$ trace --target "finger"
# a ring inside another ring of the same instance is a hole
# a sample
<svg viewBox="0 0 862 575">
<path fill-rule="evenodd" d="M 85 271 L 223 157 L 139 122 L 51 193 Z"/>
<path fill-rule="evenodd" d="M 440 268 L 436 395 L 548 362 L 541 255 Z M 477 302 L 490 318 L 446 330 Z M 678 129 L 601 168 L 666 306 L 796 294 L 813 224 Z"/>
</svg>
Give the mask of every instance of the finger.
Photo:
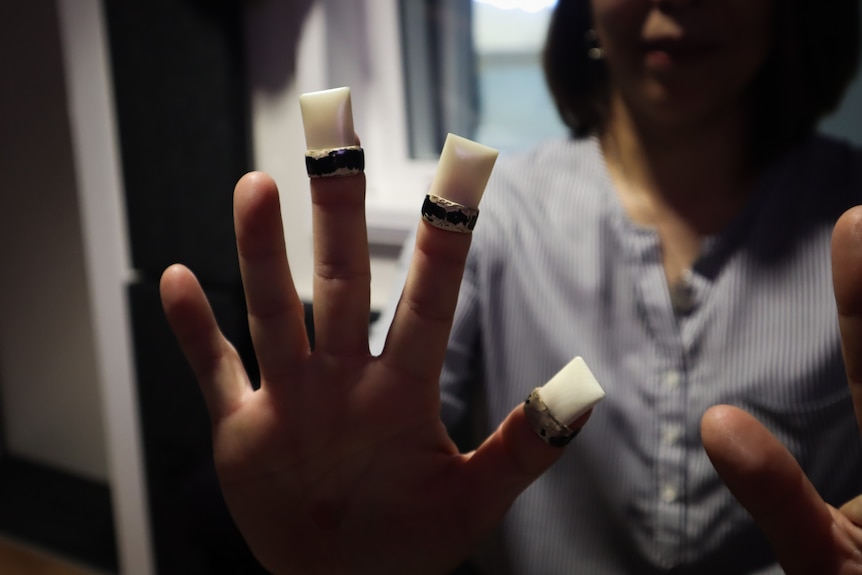
<svg viewBox="0 0 862 575">
<path fill-rule="evenodd" d="M 437 382 L 445 353 L 471 239 L 471 231 L 478 213 L 478 206 L 497 156 L 496 150 L 450 134 L 445 142 L 438 168 L 423 210 L 423 219 L 417 232 L 414 252 L 403 291 L 395 313 L 381 358 L 387 364 L 417 380 Z"/>
<path fill-rule="evenodd" d="M 524 409 L 520 406 L 511 412 L 494 433 L 470 456 L 460 488 L 462 494 L 477 512 L 473 519 L 475 523 L 473 527 L 479 532 L 486 531 L 497 525 L 517 497 L 531 484 L 554 464 L 565 453 L 565 449 L 549 445 L 539 438 L 526 417 Z M 579 431 L 586 424 L 591 412 L 587 412 L 568 427 Z"/>
<path fill-rule="evenodd" d="M 365 217 L 365 198 L 364 155 L 353 127 L 351 89 L 344 87 L 302 94 L 300 100 L 307 149 L 306 160 L 311 189 L 314 247 L 313 309 L 316 351 L 334 355 L 368 355 L 368 331 L 370 310 L 370 268 Z"/>
<path fill-rule="evenodd" d="M 862 495 L 859 495 L 841 506 L 840 510 L 855 526 L 862 526 Z"/>
<path fill-rule="evenodd" d="M 249 327 L 261 373 L 262 385 L 285 380 L 295 373 L 297 364 L 310 352 L 305 328 L 303 307 L 294 287 L 287 259 L 277 186 L 271 178 L 263 173 L 254 172 L 244 176 L 236 185 L 234 197 L 234 214 L 239 260 L 249 317 Z"/>
<path fill-rule="evenodd" d="M 845 212 L 836 224 L 832 239 L 832 258 L 833 282 L 842 341 L 842 348 L 846 371 L 853 400 L 857 420 L 862 430 L 862 207 L 856 207 Z"/>
<path fill-rule="evenodd" d="M 401 298 L 398 303 L 381 359 L 399 371 L 417 380 L 437 380 L 443 362 L 471 238 L 469 234 L 458 234 L 436 228 L 423 221 L 419 225 L 416 236 L 414 252 Z"/>
<path fill-rule="evenodd" d="M 834 521 L 831 512 L 788 450 L 761 424 L 753 417 L 740 409 L 729 406 L 716 406 L 706 411 L 701 423 L 702 441 L 709 457 L 722 480 L 741 504 L 745 507 L 770 541 L 779 561 L 788 573 L 831 573 L 829 567 L 836 559 Z"/>
<path fill-rule="evenodd" d="M 487 527 L 482 521 L 496 521 L 523 490 L 562 455 L 563 449 L 575 436 L 585 424 L 594 406 L 606 395 L 582 358 L 576 357 L 540 388 L 534 389 L 521 407 L 512 411 L 494 434 L 473 454 L 469 461 L 466 485 L 472 488 L 469 498 L 478 500 L 477 508 L 482 509 L 479 527 Z"/>
<path fill-rule="evenodd" d="M 163 307 L 170 325 L 181 347 L 195 374 L 205 399 L 211 417 L 214 423 L 233 408 L 251 388 L 240 359 L 234 348 L 224 337 L 218 327 L 212 311 L 196 278 L 188 269 L 180 265 L 175 265 L 166 269 L 161 278 L 160 290 Z"/>
<path fill-rule="evenodd" d="M 368 354 L 368 333 L 370 306 L 370 267 L 365 215 L 365 176 L 361 174 L 338 177 L 312 178 L 310 182 L 314 236 L 314 285 L 313 310 L 315 329 L 315 349 L 321 352 L 338 355 Z"/>
</svg>

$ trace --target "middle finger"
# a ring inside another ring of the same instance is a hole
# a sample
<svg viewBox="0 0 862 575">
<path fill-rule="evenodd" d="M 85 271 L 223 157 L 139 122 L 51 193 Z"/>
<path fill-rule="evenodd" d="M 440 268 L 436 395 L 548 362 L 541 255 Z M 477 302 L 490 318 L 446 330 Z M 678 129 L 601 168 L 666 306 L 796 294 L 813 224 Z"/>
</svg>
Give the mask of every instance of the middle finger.
<svg viewBox="0 0 862 575">
<path fill-rule="evenodd" d="M 368 355 L 368 331 L 370 300 L 370 268 L 365 216 L 365 199 L 364 156 L 354 133 L 350 92 L 347 87 L 302 94 L 300 98 L 307 148 L 306 162 L 310 178 L 314 245 L 313 308 L 316 350 L 328 354 L 343 356 L 361 354 Z"/>
</svg>

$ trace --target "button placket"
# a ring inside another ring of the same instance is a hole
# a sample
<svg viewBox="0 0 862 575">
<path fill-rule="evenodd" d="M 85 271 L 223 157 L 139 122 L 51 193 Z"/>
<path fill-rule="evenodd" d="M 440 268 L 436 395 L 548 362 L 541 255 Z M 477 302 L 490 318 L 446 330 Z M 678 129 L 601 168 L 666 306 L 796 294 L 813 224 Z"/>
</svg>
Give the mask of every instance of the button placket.
<svg viewBox="0 0 862 575">
<path fill-rule="evenodd" d="M 686 540 L 684 531 L 686 481 L 684 427 L 686 419 L 686 372 L 685 349 L 680 328 L 680 321 L 687 316 L 678 314 L 672 301 L 662 263 L 660 246 L 657 235 L 640 234 L 631 242 L 637 249 L 638 258 L 632 271 L 637 301 L 646 332 L 654 344 L 658 362 L 651 374 L 653 409 L 656 425 L 652 431 L 649 456 L 654 470 L 650 485 L 653 490 L 651 505 L 653 510 L 650 553 L 654 560 L 666 567 L 677 565 L 684 557 Z M 680 431 L 666 431 L 673 428 Z"/>
<path fill-rule="evenodd" d="M 675 369 L 668 369 L 664 374 L 661 381 L 663 389 L 667 392 L 673 392 L 678 388 L 681 377 L 680 373 Z"/>
<path fill-rule="evenodd" d="M 658 418 L 657 441 L 657 468 L 656 496 L 657 504 L 656 542 L 660 547 L 660 559 L 669 566 L 676 563 L 682 551 L 680 547 L 684 540 L 683 526 L 685 509 L 685 438 L 685 375 L 681 358 L 677 364 L 664 371 L 658 378 L 656 413 Z"/>
</svg>

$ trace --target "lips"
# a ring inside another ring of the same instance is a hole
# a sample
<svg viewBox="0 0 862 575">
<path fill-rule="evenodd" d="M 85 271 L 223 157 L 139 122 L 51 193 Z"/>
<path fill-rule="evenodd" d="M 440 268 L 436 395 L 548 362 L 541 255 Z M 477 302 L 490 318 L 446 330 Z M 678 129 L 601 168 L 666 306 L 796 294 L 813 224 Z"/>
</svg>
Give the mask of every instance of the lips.
<svg viewBox="0 0 862 575">
<path fill-rule="evenodd" d="M 716 42 L 706 40 L 690 38 L 660 38 L 642 42 L 642 48 L 648 63 L 661 66 L 677 64 L 681 65 L 699 61 L 707 57 L 717 50 L 719 46 Z"/>
</svg>

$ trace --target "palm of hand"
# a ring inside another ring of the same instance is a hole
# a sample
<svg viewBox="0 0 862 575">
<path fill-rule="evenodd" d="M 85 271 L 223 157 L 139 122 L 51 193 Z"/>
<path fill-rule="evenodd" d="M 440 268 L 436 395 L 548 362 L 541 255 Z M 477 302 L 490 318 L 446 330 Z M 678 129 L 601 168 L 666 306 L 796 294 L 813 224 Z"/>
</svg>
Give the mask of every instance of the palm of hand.
<svg viewBox="0 0 862 575">
<path fill-rule="evenodd" d="M 460 500 L 465 492 L 464 457 L 460 456 L 439 421 L 438 399 L 422 392 L 419 383 L 401 380 L 373 359 L 361 359 L 339 376 L 314 358 L 309 360 L 306 373 L 296 381 L 266 385 L 258 392 L 249 392 L 239 405 L 219 422 L 214 431 L 215 455 L 223 492 L 234 517 L 259 559 L 275 572 L 320 573 L 442 572 L 463 557 L 475 541 L 469 506 Z"/>
<path fill-rule="evenodd" d="M 316 251 L 315 313 L 320 291 L 321 315 L 314 324 L 327 334 L 327 350 L 309 353 L 298 301 L 288 271 L 274 183 L 254 173 L 237 185 L 237 236 L 255 347 L 263 376 L 261 390 L 253 391 L 235 351 L 221 334 L 201 288 L 190 271 L 178 265 L 167 269 L 162 279 L 162 297 L 167 317 L 197 376 L 212 419 L 216 466 L 229 509 L 258 560 L 275 573 L 441 573 L 467 556 L 472 546 L 500 520 L 514 498 L 562 454 L 538 441 L 520 409 L 516 409 L 474 453 L 459 455 L 440 423 L 437 384 L 469 240 L 421 227 L 408 281 L 381 357 L 373 358 L 367 352 L 368 258 L 362 207 L 364 180 L 313 184 Z M 862 496 L 837 509 L 824 503 L 789 452 L 754 417 L 729 406 L 716 406 L 703 415 L 702 441 L 721 478 L 767 534 L 785 571 L 792 575 L 862 575 Z M 846 368 L 858 421 L 862 422 L 862 291 L 862 209 L 856 208 L 841 218 L 833 236 L 833 271 Z"/>
<path fill-rule="evenodd" d="M 235 197 L 237 240 L 251 332 L 262 377 L 260 389 L 254 392 L 235 350 L 222 335 L 200 285 L 188 269 L 174 265 L 163 273 L 161 291 L 166 315 L 198 379 L 212 422 L 215 463 L 227 505 L 249 546 L 265 567 L 276 573 L 441 573 L 463 561 L 476 542 L 498 523 L 516 496 L 563 453 L 537 439 L 521 409 L 516 409 L 474 453 L 459 454 L 440 423 L 438 382 L 470 237 L 426 226 L 418 231 L 415 258 L 382 355 L 373 358 L 368 352 L 369 266 L 364 214 L 364 179 L 360 176 L 312 181 L 316 268 L 314 292 L 316 350 L 311 353 L 304 327 L 302 305 L 293 286 L 286 257 L 277 191 L 271 178 L 251 173 L 238 182 Z"/>
</svg>

